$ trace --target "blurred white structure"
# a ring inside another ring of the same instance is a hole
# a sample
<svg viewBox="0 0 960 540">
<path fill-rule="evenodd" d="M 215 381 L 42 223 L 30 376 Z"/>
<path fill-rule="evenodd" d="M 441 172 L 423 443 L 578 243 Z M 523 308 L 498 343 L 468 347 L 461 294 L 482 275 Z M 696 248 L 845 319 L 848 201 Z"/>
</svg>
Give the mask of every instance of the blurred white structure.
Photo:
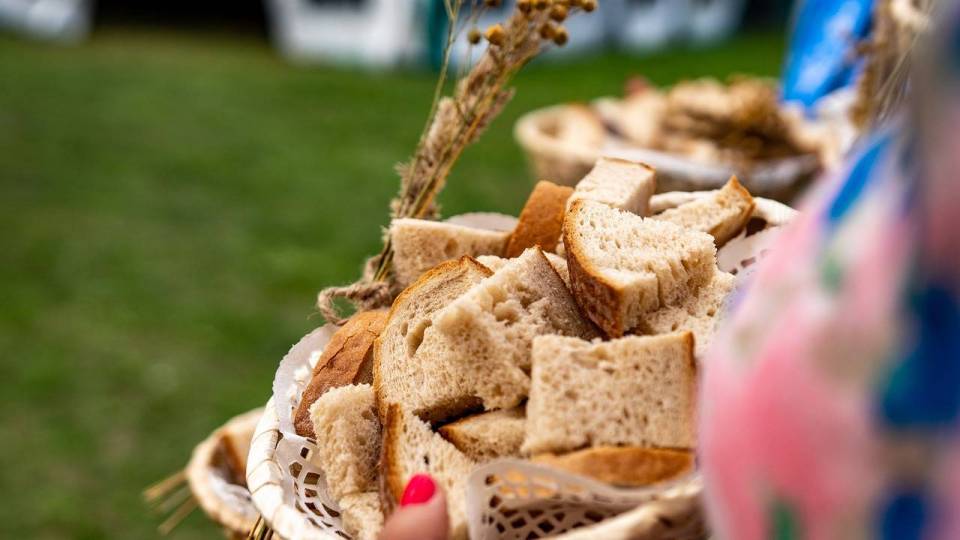
<svg viewBox="0 0 960 540">
<path fill-rule="evenodd" d="M 0 0 L 0 27 L 10 28 L 39 38 L 65 42 L 72 42 L 82 40 L 88 33 L 92 16 L 92 6 L 90 0 Z"/>
<path fill-rule="evenodd" d="M 735 31 L 741 22 L 746 4 L 745 0 L 603 0 L 600 10 L 603 14 L 609 34 L 625 49 L 645 51 L 658 49 L 674 41 L 685 40 L 696 42 L 709 42 L 727 37 Z"/>
<path fill-rule="evenodd" d="M 690 5 L 690 16 L 687 34 L 693 42 L 710 42 L 725 38 L 737 30 L 742 20 L 746 7 L 746 0 L 688 0 Z"/>
<path fill-rule="evenodd" d="M 298 60 L 334 60 L 373 66 L 392 66 L 422 54 L 425 43 L 419 21 L 422 4 L 417 0 L 266 0 L 275 42 L 288 57 Z"/>
</svg>

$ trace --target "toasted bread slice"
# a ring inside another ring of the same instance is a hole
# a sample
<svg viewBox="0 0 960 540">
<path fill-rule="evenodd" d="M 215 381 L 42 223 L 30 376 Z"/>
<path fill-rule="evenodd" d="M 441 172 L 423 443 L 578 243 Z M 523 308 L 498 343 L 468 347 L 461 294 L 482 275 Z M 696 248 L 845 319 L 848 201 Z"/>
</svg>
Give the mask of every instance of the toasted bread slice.
<svg viewBox="0 0 960 540">
<path fill-rule="evenodd" d="M 339 501 L 346 495 L 376 490 L 381 433 L 380 424 L 375 413 L 374 393 L 370 385 L 364 384 L 335 388 L 322 395 L 310 409 L 316 435 L 317 452 L 314 458 L 324 472 L 330 494 Z"/>
<path fill-rule="evenodd" d="M 665 211 L 653 217 L 653 219 L 672 222 L 684 227 L 705 232 L 713 236 L 717 247 L 721 247 L 741 232 L 753 214 L 755 202 L 752 196 L 739 182 L 734 175 L 720 190 L 716 190 L 706 196 Z"/>
<path fill-rule="evenodd" d="M 504 253 L 504 257 L 511 258 L 521 255 L 527 248 L 539 246 L 545 251 L 550 252 L 554 251 L 560 238 L 567 200 L 573 192 L 573 188 L 566 186 L 560 186 L 547 181 L 541 181 L 536 184 L 520 214 L 518 223 L 508 239 Z"/>
<path fill-rule="evenodd" d="M 568 207 L 577 201 L 586 200 L 602 203 L 615 208 L 643 216 L 647 214 L 650 198 L 655 191 L 656 185 L 654 169 L 642 163 L 617 158 L 601 157 L 590 172 L 576 186 L 568 201 Z"/>
<path fill-rule="evenodd" d="M 630 446 L 624 447 L 601 446 L 559 455 L 553 454 L 540 454 L 533 457 L 531 461 L 564 471 L 589 477 L 602 482 L 622 487 L 642 487 L 675 478 L 692 470 L 695 461 L 693 452 L 687 450 L 659 449 Z"/>
<path fill-rule="evenodd" d="M 439 433 L 462 452 L 475 461 L 482 462 L 505 457 L 515 457 L 520 455 L 520 447 L 523 441 L 525 428 L 525 414 L 522 406 L 511 409 L 492 411 L 469 416 L 440 428 Z"/>
<path fill-rule="evenodd" d="M 598 203 L 580 200 L 574 203 L 567 214 L 564 227 L 564 239 L 572 289 L 577 301 L 591 319 L 611 337 L 620 337 L 639 324 L 643 315 L 666 305 L 677 305 L 710 279 L 716 271 L 716 250 L 713 240 L 709 235 L 667 222 L 647 219 Z"/>
<path fill-rule="evenodd" d="M 590 446 L 621 445 L 666 448 L 693 448 L 695 439 L 695 418 L 696 364 L 693 354 L 693 335 L 687 331 L 668 335 L 643 337 L 631 336 L 607 342 L 588 342 L 580 339 L 557 336 L 542 336 L 534 339 L 532 382 L 527 409 L 526 435 L 522 450 L 529 454 L 566 452 Z"/>
<path fill-rule="evenodd" d="M 315 437 L 312 421 L 310 417 L 310 408 L 317 399 L 331 388 L 352 384 L 372 383 L 373 344 L 386 322 L 387 310 L 377 310 L 360 312 L 351 317 L 346 324 L 334 333 L 314 368 L 311 380 L 305 388 L 297 408 L 294 413 L 295 433 L 305 437 Z"/>
<path fill-rule="evenodd" d="M 650 335 L 664 334 L 679 331 L 690 331 L 694 333 L 696 343 L 695 354 L 698 359 L 702 359 L 710 347 L 725 301 L 735 287 L 736 278 L 731 274 L 717 270 L 714 276 L 709 282 L 698 289 L 695 294 L 687 296 L 679 306 L 667 306 L 644 316 L 638 328 L 639 333 Z"/>
<path fill-rule="evenodd" d="M 347 495 L 339 501 L 342 523 L 345 530 L 355 540 L 377 540 L 384 523 L 384 516 L 380 503 L 380 498 L 377 491 Z"/>
<path fill-rule="evenodd" d="M 455 416 L 479 404 L 459 371 L 453 371 L 448 358 L 452 353 L 446 340 L 438 334 L 432 322 L 435 314 L 491 274 L 490 270 L 470 257 L 464 257 L 458 260 L 445 262 L 426 273 L 396 298 L 390 311 L 386 325 L 375 343 L 373 376 L 379 416 L 383 419 L 390 404 L 402 403 L 416 414 L 434 421 Z"/>
<path fill-rule="evenodd" d="M 443 490 L 447 498 L 448 514 L 451 524 L 451 538 L 466 538 L 465 497 L 466 481 L 476 464 L 437 433 L 431 431 L 430 426 L 411 412 L 404 409 L 401 405 L 393 404 L 388 407 L 384 428 L 383 449 L 381 467 L 385 508 L 393 509 L 400 500 L 406 485 L 415 474 L 428 473 Z"/>
<path fill-rule="evenodd" d="M 569 291 L 556 271 L 539 248 L 531 248 L 459 297 L 434 317 L 434 327 L 444 335 L 456 354 L 451 356 L 448 365 L 468 381 L 474 395 L 479 397 L 487 410 L 516 407 L 524 398 L 529 388 L 530 348 L 532 340 L 537 335 L 550 334 L 569 335 L 590 339 L 599 335 L 595 327 L 583 317 Z"/>
<path fill-rule="evenodd" d="M 394 251 L 393 266 L 395 279 L 400 287 L 406 287 L 414 282 L 427 271 L 445 261 L 457 259 L 463 256 L 494 255 L 501 255 L 510 233 L 502 231 L 471 227 L 444 222 L 406 218 L 393 220 L 390 227 L 390 238 Z"/>
</svg>

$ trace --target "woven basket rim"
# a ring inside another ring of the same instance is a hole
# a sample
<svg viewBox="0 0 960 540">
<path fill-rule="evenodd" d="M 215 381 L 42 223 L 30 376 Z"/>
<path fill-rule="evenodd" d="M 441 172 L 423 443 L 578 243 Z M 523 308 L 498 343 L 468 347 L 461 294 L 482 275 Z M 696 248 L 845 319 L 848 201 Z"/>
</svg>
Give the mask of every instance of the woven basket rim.
<svg viewBox="0 0 960 540">
<path fill-rule="evenodd" d="M 210 467 L 221 436 L 225 432 L 253 432 L 264 410 L 260 407 L 233 417 L 220 427 L 215 430 L 205 439 L 195 447 L 185 471 L 188 484 L 197 502 L 206 515 L 215 522 L 235 533 L 247 534 L 256 522 L 235 511 L 227 502 L 219 497 L 210 482 Z"/>
</svg>

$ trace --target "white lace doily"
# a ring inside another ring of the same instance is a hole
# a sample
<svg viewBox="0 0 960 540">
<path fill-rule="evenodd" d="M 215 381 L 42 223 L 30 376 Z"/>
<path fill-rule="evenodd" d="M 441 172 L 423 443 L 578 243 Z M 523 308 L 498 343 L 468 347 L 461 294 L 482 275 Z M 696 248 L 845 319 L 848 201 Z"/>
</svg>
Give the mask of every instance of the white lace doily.
<svg viewBox="0 0 960 540">
<path fill-rule="evenodd" d="M 499 460 L 476 468 L 468 480 L 466 499 L 469 531 L 473 539 L 536 538 L 556 535 L 599 523 L 639 506 L 649 511 L 636 513 L 637 522 L 627 527 L 635 537 L 668 540 L 696 537 L 704 529 L 696 505 L 700 490 L 699 475 L 693 474 L 673 482 L 642 489 L 617 489 L 590 479 L 518 460 Z M 273 385 L 273 395 L 254 437 L 248 462 L 248 483 L 255 505 L 277 534 L 287 539 L 350 539 L 343 529 L 338 506 L 328 492 L 323 472 L 311 459 L 317 449 L 314 442 L 295 433 L 292 416 L 316 362 L 336 328 L 328 324 L 312 332 L 291 348 L 280 364 Z M 733 239 L 718 252 L 718 262 L 723 270 L 743 275 L 768 246 L 778 226 L 790 220 L 796 212 L 775 201 L 758 199 L 754 228 Z M 652 197 L 651 208 L 656 213 L 703 195 L 699 193 L 667 193 Z M 644 536 L 642 531 L 659 531 L 656 536 Z"/>
</svg>

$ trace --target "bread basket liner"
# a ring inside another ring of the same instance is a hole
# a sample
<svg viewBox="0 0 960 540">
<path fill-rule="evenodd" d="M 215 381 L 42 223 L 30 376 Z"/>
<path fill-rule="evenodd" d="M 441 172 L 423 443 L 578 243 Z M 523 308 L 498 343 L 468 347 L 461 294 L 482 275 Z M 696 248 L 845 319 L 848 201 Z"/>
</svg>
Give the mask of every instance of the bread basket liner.
<svg viewBox="0 0 960 540">
<path fill-rule="evenodd" d="M 544 537 L 556 535 L 571 539 L 583 538 L 680 539 L 701 537 L 706 529 L 698 506 L 702 483 L 697 473 L 666 483 L 639 489 L 620 489 L 590 479 L 519 460 L 501 459 L 476 468 L 468 480 L 466 501 L 470 538 L 478 539 Z M 328 492 L 323 471 L 310 460 L 317 448 L 313 441 L 295 434 L 292 417 L 313 366 L 336 327 L 327 324 L 306 335 L 284 356 L 274 378 L 273 393 L 254 434 L 248 459 L 247 480 L 253 503 L 277 535 L 288 540 L 341 539 L 351 538 L 343 529 L 337 504 Z M 717 260 L 722 269 L 743 275 L 774 239 L 776 228 L 792 219 L 796 211 L 774 201 L 759 199 L 753 216 L 767 221 L 767 229 L 747 237 L 744 232 L 721 249 Z M 651 211 L 655 213 L 694 199 L 706 193 L 677 193 L 656 194 L 651 201 Z M 451 219 L 460 225 L 490 226 L 490 214 L 481 214 L 479 218 L 468 215 Z M 505 223 L 498 216 L 492 222 Z"/>
<path fill-rule="evenodd" d="M 185 471 L 187 481 L 192 494 L 202 510 L 209 518 L 223 527 L 233 537 L 245 537 L 256 521 L 259 514 L 246 487 L 230 483 L 216 463 L 216 453 L 223 433 L 229 433 L 237 437 L 252 437 L 263 412 L 263 408 L 258 408 L 232 418 L 195 447 Z"/>
<path fill-rule="evenodd" d="M 572 185 L 581 179 L 601 156 L 614 157 L 647 163 L 658 171 L 658 190 L 670 192 L 674 190 L 692 191 L 719 188 L 734 174 L 739 175 L 742 182 L 753 194 L 783 199 L 792 195 L 819 170 L 819 159 L 814 154 L 757 162 L 746 172 L 725 164 L 700 162 L 678 154 L 633 146 L 611 139 L 602 148 L 587 148 L 571 145 L 550 134 L 549 127 L 558 121 L 567 105 L 554 105 L 527 113 L 517 121 L 514 131 L 515 138 L 527 154 L 533 172 L 538 179 L 547 179 L 558 183 Z"/>
</svg>

